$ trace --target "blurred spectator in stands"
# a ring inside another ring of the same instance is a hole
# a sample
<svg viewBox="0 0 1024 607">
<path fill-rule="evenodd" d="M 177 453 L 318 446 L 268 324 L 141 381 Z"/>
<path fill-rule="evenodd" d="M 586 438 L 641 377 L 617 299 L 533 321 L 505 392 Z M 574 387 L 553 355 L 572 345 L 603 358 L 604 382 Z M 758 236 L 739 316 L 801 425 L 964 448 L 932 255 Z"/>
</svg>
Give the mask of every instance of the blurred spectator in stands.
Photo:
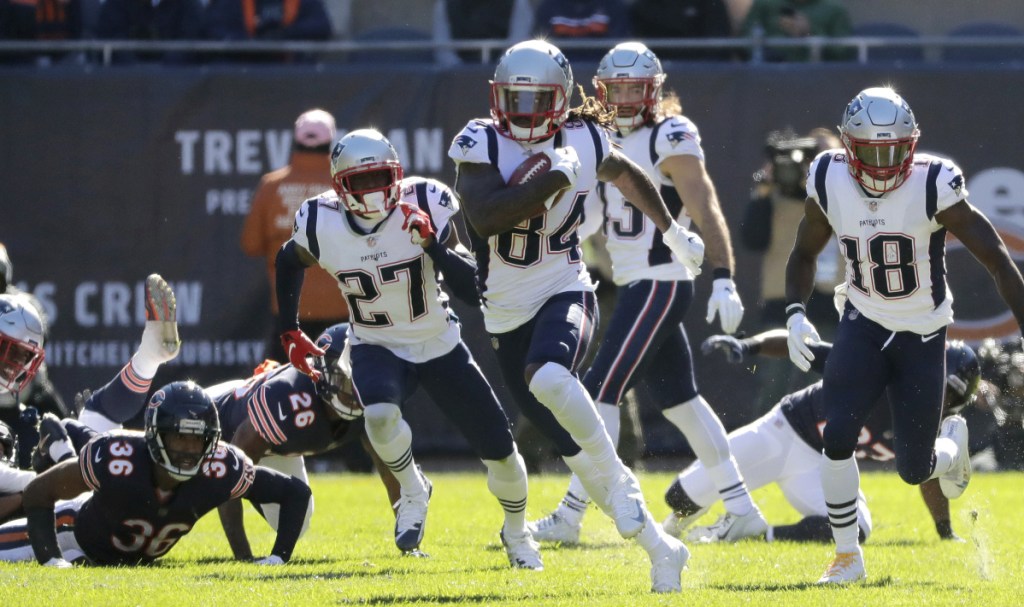
<svg viewBox="0 0 1024 607">
<path fill-rule="evenodd" d="M 632 35 L 642 39 L 661 38 L 693 39 L 702 38 L 727 38 L 733 35 L 731 23 L 725 0 L 635 0 L 629 9 L 632 27 Z M 738 54 L 732 49 L 672 49 L 649 44 L 652 50 L 662 59 L 703 60 L 729 60 Z"/>
<path fill-rule="evenodd" d="M 499 39 L 504 41 L 490 56 L 491 62 L 495 62 L 503 49 L 530 36 L 533 17 L 533 10 L 529 0 L 494 0 L 487 2 L 479 0 L 435 0 L 433 38 L 435 42 Z M 482 56 L 479 50 L 439 50 L 436 54 L 437 62 L 443 65 L 451 65 L 459 63 L 480 63 Z"/>
<path fill-rule="evenodd" d="M 33 40 L 50 41 L 71 40 L 80 38 L 82 34 L 82 21 L 81 0 L 0 0 L 0 39 L 11 40 Z M 68 59 L 83 58 L 80 53 L 46 53 L 38 55 L 7 55 L 4 62 L 21 63 L 35 63 L 39 65 L 48 65 L 53 62 Z"/>
<path fill-rule="evenodd" d="M 199 0 L 104 0 L 101 7 L 96 28 L 97 38 L 115 40 L 155 41 L 198 40 L 203 38 L 202 6 Z M 137 52 L 116 54 L 114 60 L 118 63 L 137 61 L 158 61 L 166 63 L 193 63 L 197 58 L 194 54 L 185 52 Z"/>
<path fill-rule="evenodd" d="M 206 25 L 208 39 L 223 41 L 310 41 L 327 40 L 332 37 L 332 23 L 322 0 L 210 0 L 206 10 Z M 313 59 L 307 53 L 242 55 L 245 61 L 305 62 Z"/>
<path fill-rule="evenodd" d="M 610 45 L 599 42 L 593 49 L 576 49 L 562 43 L 562 41 L 619 39 L 630 36 L 629 17 L 627 7 L 623 0 L 541 0 L 534 14 L 534 34 L 549 40 L 560 48 L 572 64 L 582 61 L 598 62 L 603 56 Z"/>
<path fill-rule="evenodd" d="M 292 153 L 288 165 L 263 176 L 253 196 L 250 212 L 244 223 L 240 240 L 241 248 L 246 255 L 264 258 L 269 278 L 271 306 L 275 319 L 279 311 L 273 287 L 275 283 L 275 258 L 282 244 L 291 237 L 296 211 L 306 199 L 332 189 L 330 171 L 330 151 L 336 132 L 334 116 L 321 109 L 313 109 L 301 114 L 295 123 Z M 300 326 L 307 335 L 319 335 L 327 328 L 348 319 L 347 309 L 334 277 L 319 268 L 310 268 L 306 273 L 301 295 Z M 282 363 L 288 363 L 274 326 L 268 326 L 267 357 Z"/>
<path fill-rule="evenodd" d="M 802 138 L 790 129 L 769 133 L 765 145 L 766 161 L 753 176 L 754 183 L 741 226 L 741 241 L 745 248 L 761 255 L 761 286 L 759 299 L 760 311 L 758 332 L 773 329 L 786 324 L 785 269 L 804 212 L 807 172 L 813 159 L 821 151 L 842 147 L 840 140 L 829 128 L 816 128 Z M 833 304 L 834 287 L 843 280 L 844 265 L 840 261 L 838 246 L 832 241 L 818 259 L 815 289 L 807 305 L 807 314 L 824 339 L 828 342 L 839 318 Z M 764 413 L 783 396 L 809 383 L 806 376 L 786 359 L 759 360 L 755 371 L 759 384 L 759 399 L 751 413 L 755 418 Z"/>
<path fill-rule="evenodd" d="M 30 468 L 31 450 L 39 440 L 36 424 L 43 413 L 53 413 L 61 418 L 69 416 L 70 412 L 60 394 L 49 379 L 45 360 L 29 384 L 22 393 L 18 394 L 0 390 L 0 420 L 9 425 L 17 435 L 19 444 L 19 451 L 17 455 L 18 466 L 22 468 Z M 36 310 L 43 325 L 44 344 L 49 344 L 49 321 L 42 303 L 33 295 L 16 287 L 13 283 L 13 265 L 5 246 L 0 242 L 0 294 L 14 295 L 23 298 Z"/>
<path fill-rule="evenodd" d="M 766 38 L 803 38 L 812 36 L 843 37 L 852 35 L 852 24 L 847 8 L 840 0 L 754 0 L 744 24 L 743 36 L 762 36 Z M 806 47 L 765 48 L 765 60 L 770 61 L 807 61 L 810 57 L 810 49 Z M 855 57 L 855 49 L 844 47 L 824 47 L 822 54 L 822 60 L 847 60 Z"/>
</svg>

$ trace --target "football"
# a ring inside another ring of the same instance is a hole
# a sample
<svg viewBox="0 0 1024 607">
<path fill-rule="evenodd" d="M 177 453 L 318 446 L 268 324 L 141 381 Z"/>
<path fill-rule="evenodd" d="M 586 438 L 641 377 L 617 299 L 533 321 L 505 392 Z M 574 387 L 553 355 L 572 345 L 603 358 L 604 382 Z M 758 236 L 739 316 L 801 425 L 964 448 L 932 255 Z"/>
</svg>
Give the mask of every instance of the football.
<svg viewBox="0 0 1024 607">
<path fill-rule="evenodd" d="M 551 159 L 544 152 L 538 152 L 525 159 L 510 175 L 507 183 L 511 186 L 521 185 L 551 170 L 552 166 Z"/>
</svg>

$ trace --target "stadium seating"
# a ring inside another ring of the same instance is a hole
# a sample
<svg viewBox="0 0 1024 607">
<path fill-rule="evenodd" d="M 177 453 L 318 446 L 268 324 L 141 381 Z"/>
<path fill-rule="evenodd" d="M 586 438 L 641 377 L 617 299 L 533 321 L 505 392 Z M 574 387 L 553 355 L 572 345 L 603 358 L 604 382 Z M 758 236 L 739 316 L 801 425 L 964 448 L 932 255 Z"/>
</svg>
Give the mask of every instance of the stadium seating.
<svg viewBox="0 0 1024 607">
<path fill-rule="evenodd" d="M 386 63 L 434 63 L 433 51 L 429 49 L 419 50 L 366 50 L 354 51 L 350 56 L 350 61 Z M 427 32 L 413 28 L 399 27 L 383 27 L 362 32 L 355 36 L 354 40 L 361 42 L 398 41 L 426 41 L 431 40 L 431 35 Z"/>
<path fill-rule="evenodd" d="M 1015 36 L 1021 38 L 1022 44 L 1014 46 L 953 46 L 945 48 L 943 54 L 943 60 L 949 62 L 988 62 L 993 63 L 1024 62 L 1024 31 L 1006 24 L 991 22 L 975 22 L 953 28 L 947 34 L 952 37 L 970 37 Z"/>
<path fill-rule="evenodd" d="M 873 22 L 856 25 L 853 29 L 854 36 L 893 38 L 918 38 L 920 33 L 905 24 L 881 22 Z M 919 46 L 892 46 L 890 47 L 868 47 L 868 62 L 920 62 L 924 60 L 923 48 Z"/>
</svg>

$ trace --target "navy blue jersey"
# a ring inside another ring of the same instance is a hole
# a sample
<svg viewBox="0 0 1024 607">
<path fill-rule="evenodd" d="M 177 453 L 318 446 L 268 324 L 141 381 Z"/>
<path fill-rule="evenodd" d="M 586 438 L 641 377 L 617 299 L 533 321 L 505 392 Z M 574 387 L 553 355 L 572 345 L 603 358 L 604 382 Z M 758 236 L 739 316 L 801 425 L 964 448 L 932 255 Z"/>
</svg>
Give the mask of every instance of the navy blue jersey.
<svg viewBox="0 0 1024 607">
<path fill-rule="evenodd" d="M 822 432 L 825 422 L 825 411 L 822 395 L 822 381 L 819 381 L 791 394 L 784 396 L 779 402 L 780 409 L 796 433 L 813 449 L 820 453 L 823 449 Z M 896 457 L 893 450 L 891 424 L 889 407 L 874 408 L 858 439 L 856 454 L 858 459 L 870 459 L 881 462 L 889 462 Z M 815 359 L 811 368 L 821 374 L 831 349 L 831 344 L 822 343 L 811 346 Z"/>
<path fill-rule="evenodd" d="M 252 377 L 242 386 L 221 396 L 216 403 L 220 417 L 224 439 L 230 442 L 237 428 L 248 418 L 257 432 L 269 445 L 272 453 L 280 455 L 310 455 L 324 452 L 339 445 L 352 426 L 352 422 L 328 415 L 327 407 L 316 393 L 313 381 L 290 365 L 285 365 Z"/>
<path fill-rule="evenodd" d="M 80 510 L 75 527 L 75 539 L 91 561 L 106 565 L 130 565 L 150 562 L 168 552 L 179 539 L 188 533 L 203 515 L 227 501 L 243 496 L 254 482 L 255 470 L 251 460 L 238 448 L 221 442 L 213 456 L 203 462 L 200 473 L 168 492 L 158 489 L 154 477 L 157 465 L 151 458 L 142 432 L 122 430 L 96 436 L 81 450 L 79 464 L 86 483 L 93 493 Z"/>
</svg>

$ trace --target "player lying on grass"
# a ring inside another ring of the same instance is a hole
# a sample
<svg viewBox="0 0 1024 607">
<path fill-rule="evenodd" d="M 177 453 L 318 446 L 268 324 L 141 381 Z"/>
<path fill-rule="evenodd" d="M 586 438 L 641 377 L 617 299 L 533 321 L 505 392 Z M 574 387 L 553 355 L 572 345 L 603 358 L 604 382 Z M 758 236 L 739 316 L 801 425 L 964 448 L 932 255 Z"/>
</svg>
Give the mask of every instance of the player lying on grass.
<svg viewBox="0 0 1024 607">
<path fill-rule="evenodd" d="M 71 567 L 71 560 L 100 565 L 132 565 L 149 563 L 167 553 L 203 515 L 229 500 L 243 497 L 257 504 L 280 504 L 280 526 L 270 555 L 256 562 L 268 565 L 287 563 L 298 538 L 311 494 L 309 487 L 298 479 L 255 465 L 239 448 L 219 442 L 220 424 L 214 402 L 197 384 L 188 381 L 171 383 L 153 393 L 145 412 L 145 432 L 120 430 L 94 435 L 77 456 L 65 460 L 33 479 L 26 488 L 22 499 L 27 517 L 0 526 L 0 561 L 25 561 L 33 557 L 43 565 L 60 568 Z M 59 505 L 60 519 L 55 520 L 59 500 L 70 500 Z"/>
<path fill-rule="evenodd" d="M 824 409 L 822 401 L 822 381 L 783 397 L 773 409 L 757 420 L 729 434 L 730 447 L 749 486 L 753 489 L 777 482 L 788 502 L 805 517 L 796 524 L 770 527 L 765 537 L 768 541 L 777 540 L 830 542 L 832 538 L 820 480 L 822 440 L 821 429 L 824 425 Z M 675 511 L 662 523 L 668 533 L 678 536 L 720 499 L 704 466 L 696 462 L 684 470 L 666 492 L 666 501 Z M 957 414 L 974 400 L 980 380 L 980 366 L 974 351 L 962 342 L 954 341 L 946 345 L 946 386 L 943 417 Z M 731 363 L 742 363 L 750 356 L 758 355 L 779 358 L 788 357 L 786 330 L 774 330 L 741 340 L 727 335 L 711 336 L 701 346 L 705 355 L 720 350 Z M 886 461 L 893 459 L 892 437 L 881 430 L 888 427 L 888 407 L 879 407 L 863 428 L 857 457 Z M 921 493 L 941 538 L 959 540 L 951 526 L 948 500 L 941 492 L 936 478 L 920 484 Z M 857 503 L 861 542 L 871 533 L 871 515 L 861 491 Z M 690 541 L 711 542 L 720 541 L 722 531 L 713 526 L 694 528 L 688 535 Z M 831 349 L 831 344 L 823 342 L 810 346 L 815 356 L 811 368 L 821 374 Z"/>
</svg>

